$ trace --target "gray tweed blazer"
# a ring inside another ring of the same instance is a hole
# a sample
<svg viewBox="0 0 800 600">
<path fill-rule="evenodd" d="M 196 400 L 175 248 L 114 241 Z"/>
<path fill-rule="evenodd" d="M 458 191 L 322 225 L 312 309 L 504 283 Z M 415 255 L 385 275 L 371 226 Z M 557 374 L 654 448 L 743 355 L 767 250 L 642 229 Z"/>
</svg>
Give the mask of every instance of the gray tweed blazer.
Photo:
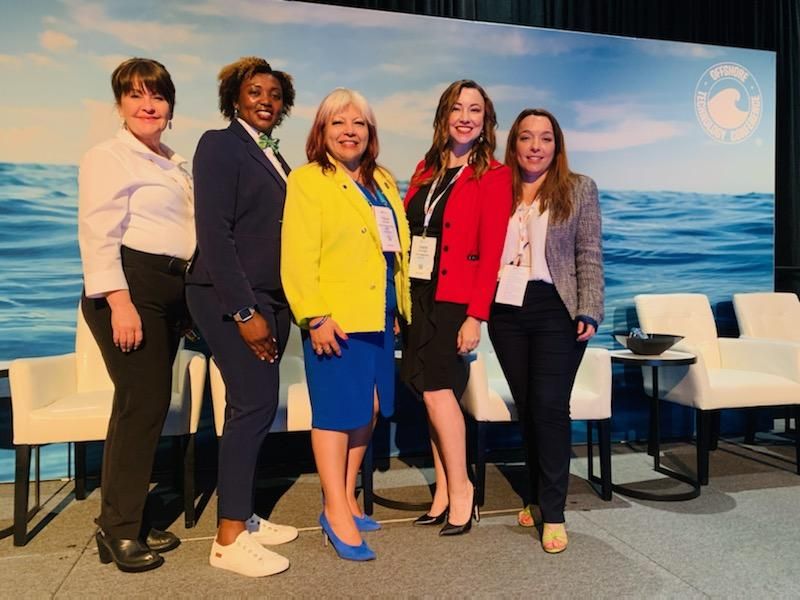
<svg viewBox="0 0 800 600">
<path fill-rule="evenodd" d="M 577 174 L 574 187 L 573 210 L 570 218 L 563 222 L 555 223 L 550 219 L 548 224 L 545 251 L 546 260 L 555 287 L 572 318 L 583 315 L 593 318 L 600 324 L 604 316 L 604 284 L 601 219 L 597 186 L 591 178 Z"/>
</svg>

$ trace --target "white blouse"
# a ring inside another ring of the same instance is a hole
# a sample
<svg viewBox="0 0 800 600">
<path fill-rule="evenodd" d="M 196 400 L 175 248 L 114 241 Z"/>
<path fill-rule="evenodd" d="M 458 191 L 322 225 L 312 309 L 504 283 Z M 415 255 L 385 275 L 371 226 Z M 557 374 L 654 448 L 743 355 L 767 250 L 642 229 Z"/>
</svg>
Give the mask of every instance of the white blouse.
<svg viewBox="0 0 800 600">
<path fill-rule="evenodd" d="M 121 262 L 120 245 L 145 252 L 189 260 L 193 255 L 196 245 L 192 180 L 185 159 L 162 144 L 169 159 L 154 153 L 124 128 L 115 137 L 91 148 L 81 160 L 78 179 L 79 187 L 78 235 L 83 268 L 86 297 L 100 297 L 110 291 L 128 288 Z"/>
<path fill-rule="evenodd" d="M 501 265 L 513 264 L 530 267 L 529 274 L 529 280 L 540 280 L 549 283 L 554 283 L 547 264 L 545 252 L 547 230 L 549 219 L 549 211 L 547 210 L 540 214 L 538 198 L 528 207 L 521 202 L 514 214 L 510 217 L 505 240 Z"/>
</svg>

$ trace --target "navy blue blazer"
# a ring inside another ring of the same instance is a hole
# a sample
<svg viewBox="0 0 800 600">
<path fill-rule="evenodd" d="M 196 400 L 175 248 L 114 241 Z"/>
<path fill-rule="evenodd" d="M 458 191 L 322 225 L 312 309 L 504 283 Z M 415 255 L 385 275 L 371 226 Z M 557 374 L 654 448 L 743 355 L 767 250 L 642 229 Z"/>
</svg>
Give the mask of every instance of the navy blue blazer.
<svg viewBox="0 0 800 600">
<path fill-rule="evenodd" d="M 227 129 L 206 131 L 200 139 L 194 157 L 193 168 L 198 251 L 187 278 L 187 284 L 214 285 L 225 315 L 244 308 L 257 304 L 254 290 L 269 291 L 281 289 L 280 270 L 281 227 L 286 190 L 285 182 L 249 134 L 238 121 L 233 120 Z M 288 174 L 289 166 L 279 157 Z"/>
</svg>

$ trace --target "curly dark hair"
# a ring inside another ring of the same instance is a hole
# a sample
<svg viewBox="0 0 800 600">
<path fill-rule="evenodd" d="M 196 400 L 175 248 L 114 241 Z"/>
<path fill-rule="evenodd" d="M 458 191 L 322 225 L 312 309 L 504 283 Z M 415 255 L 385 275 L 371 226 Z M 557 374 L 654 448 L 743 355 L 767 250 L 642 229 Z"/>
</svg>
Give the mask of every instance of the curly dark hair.
<svg viewBox="0 0 800 600">
<path fill-rule="evenodd" d="M 236 110 L 235 106 L 238 100 L 242 83 L 261 73 L 271 75 L 277 79 L 281 86 L 283 98 L 283 107 L 275 123 L 276 128 L 290 112 L 295 100 L 295 91 L 291 75 L 282 71 L 274 70 L 266 60 L 258 57 L 251 56 L 241 58 L 237 61 L 223 67 L 218 74 L 219 86 L 219 105 L 222 115 L 229 120 L 233 120 L 236 116 Z"/>
</svg>

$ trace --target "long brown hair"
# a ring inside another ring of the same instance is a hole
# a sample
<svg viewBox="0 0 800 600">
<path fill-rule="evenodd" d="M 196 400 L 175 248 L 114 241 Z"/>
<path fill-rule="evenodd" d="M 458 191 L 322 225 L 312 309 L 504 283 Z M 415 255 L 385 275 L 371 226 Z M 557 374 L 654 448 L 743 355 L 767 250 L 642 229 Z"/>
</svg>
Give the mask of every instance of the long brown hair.
<svg viewBox="0 0 800 600">
<path fill-rule="evenodd" d="M 379 144 L 375 116 L 364 96 L 357 91 L 345 88 L 336 88 L 325 97 L 318 108 L 317 112 L 306 142 L 306 154 L 309 161 L 318 163 L 325 173 L 335 171 L 336 167 L 329 159 L 327 147 L 325 141 L 325 127 L 332 117 L 344 111 L 350 105 L 361 113 L 367 123 L 368 135 L 368 143 L 360 162 L 360 174 L 363 184 L 372 191 L 375 192 L 374 173 L 377 166 L 377 158 L 379 150 Z"/>
<path fill-rule="evenodd" d="M 516 145 L 522 121 L 529 116 L 538 116 L 547 118 L 550 122 L 554 133 L 555 150 L 552 162 L 544 176 L 545 178 L 538 192 L 538 196 L 540 203 L 540 214 L 549 209 L 553 222 L 562 222 L 569 218 L 573 210 L 572 197 L 572 189 L 574 184 L 575 174 L 569 169 L 563 132 L 555 116 L 547 110 L 540 108 L 524 109 L 516 118 L 509 132 L 505 153 L 505 162 L 512 170 L 513 199 L 512 208 L 512 215 L 522 200 L 522 191 L 523 185 L 521 169 L 517 160 Z"/>
<path fill-rule="evenodd" d="M 482 95 L 485 105 L 483 132 L 474 143 L 468 161 L 474 168 L 473 178 L 478 179 L 488 170 L 493 159 L 496 146 L 496 136 L 497 118 L 493 103 L 483 88 L 474 81 L 465 79 L 454 82 L 441 94 L 433 122 L 434 130 L 432 145 L 424 156 L 424 166 L 412 179 L 411 183 L 415 186 L 426 185 L 442 175 L 447 169 L 450 145 L 449 122 L 452 108 L 457 101 L 461 92 L 465 88 L 475 89 Z M 422 178 L 422 172 L 433 170 L 426 176 Z"/>
</svg>

